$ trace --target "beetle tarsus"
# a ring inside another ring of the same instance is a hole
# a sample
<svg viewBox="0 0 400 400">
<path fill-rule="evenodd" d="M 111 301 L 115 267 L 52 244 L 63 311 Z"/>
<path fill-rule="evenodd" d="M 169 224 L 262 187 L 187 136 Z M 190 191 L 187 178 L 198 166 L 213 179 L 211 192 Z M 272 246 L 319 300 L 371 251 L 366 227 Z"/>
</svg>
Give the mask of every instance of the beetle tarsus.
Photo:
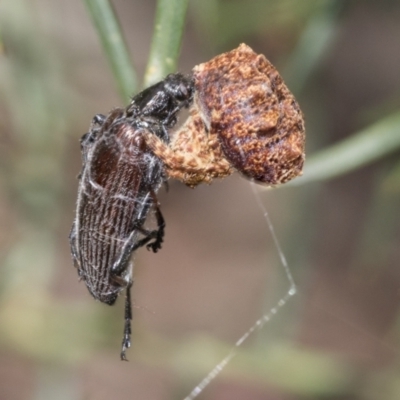
<svg viewBox="0 0 400 400">
<path fill-rule="evenodd" d="M 125 313 L 125 318 L 124 333 L 122 343 L 122 348 L 120 356 L 122 361 L 129 361 L 126 357 L 126 350 L 130 348 L 131 344 L 131 326 L 132 316 L 131 293 L 131 289 L 134 281 L 130 281 L 128 285 L 126 290 Z"/>
</svg>

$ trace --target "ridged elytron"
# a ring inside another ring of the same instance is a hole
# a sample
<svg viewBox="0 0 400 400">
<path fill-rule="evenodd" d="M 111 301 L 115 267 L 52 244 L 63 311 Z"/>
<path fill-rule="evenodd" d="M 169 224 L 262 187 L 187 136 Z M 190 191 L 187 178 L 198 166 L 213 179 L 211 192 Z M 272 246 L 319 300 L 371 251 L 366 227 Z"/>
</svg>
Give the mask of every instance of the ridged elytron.
<svg viewBox="0 0 400 400">
<path fill-rule="evenodd" d="M 176 123 L 179 110 L 190 105 L 193 97 L 193 83 L 191 77 L 180 74 L 170 74 L 162 81 L 137 94 L 126 108 L 116 108 L 106 116 L 100 114 L 95 116 L 88 132 L 81 138 L 81 146 L 83 167 L 79 179 L 79 183 L 76 215 L 70 235 L 71 252 L 80 277 L 85 283 L 92 296 L 104 303 L 113 305 L 121 291 L 126 287 L 125 322 L 121 353 L 121 359 L 126 361 L 126 351 L 130 346 L 132 312 L 130 291 L 132 284 L 132 272 L 131 255 L 137 249 L 145 245 L 154 252 L 160 249 L 163 241 L 165 224 L 156 196 L 157 191 L 166 179 L 162 161 L 151 152 L 143 138 L 144 133 L 155 135 L 165 143 L 169 143 L 169 131 Z M 145 226 L 146 219 L 151 209 L 155 210 L 158 228 L 150 231 Z"/>
</svg>

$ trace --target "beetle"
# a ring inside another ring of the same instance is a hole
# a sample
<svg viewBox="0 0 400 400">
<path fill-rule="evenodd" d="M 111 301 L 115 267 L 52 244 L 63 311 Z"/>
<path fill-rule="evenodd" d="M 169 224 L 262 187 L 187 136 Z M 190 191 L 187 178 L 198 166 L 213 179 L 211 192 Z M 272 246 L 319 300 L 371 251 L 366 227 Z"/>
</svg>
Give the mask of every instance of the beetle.
<svg viewBox="0 0 400 400">
<path fill-rule="evenodd" d="M 137 94 L 126 108 L 115 108 L 106 116 L 99 114 L 93 118 L 89 131 L 81 138 L 82 168 L 79 179 L 76 213 L 69 238 L 73 260 L 79 275 L 94 298 L 108 305 L 113 305 L 122 290 L 126 288 L 125 311 L 125 323 L 120 360 L 126 360 L 126 351 L 130 346 L 132 311 L 131 301 L 132 271 L 131 254 L 144 245 L 155 253 L 160 249 L 163 241 L 165 224 L 156 195 L 157 191 L 166 179 L 162 161 L 150 151 L 143 138 L 144 133 L 154 135 L 169 144 L 169 130 L 176 124 L 178 111 L 190 105 L 193 98 L 194 84 L 191 76 L 178 73 L 169 75 L 163 80 Z M 154 209 L 157 222 L 157 230 L 148 230 L 145 226 L 146 219 L 151 209 Z"/>
</svg>

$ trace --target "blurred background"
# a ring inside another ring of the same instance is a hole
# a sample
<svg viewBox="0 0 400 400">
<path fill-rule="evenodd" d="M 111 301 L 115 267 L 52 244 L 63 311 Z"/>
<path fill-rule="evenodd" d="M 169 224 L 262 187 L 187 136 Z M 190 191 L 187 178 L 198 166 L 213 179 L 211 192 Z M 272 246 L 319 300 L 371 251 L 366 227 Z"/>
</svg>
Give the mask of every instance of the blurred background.
<svg viewBox="0 0 400 400">
<path fill-rule="evenodd" d="M 91 20 L 82 1 L 4 0 L 0 4 L 0 400 L 183 399 L 230 350 L 238 338 L 288 293 L 289 285 L 264 214 L 268 212 L 295 281 L 298 291 L 259 332 L 245 343 L 225 370 L 200 394 L 199 399 L 262 400 L 305 399 L 388 400 L 400 398 L 399 306 L 400 296 L 400 164 L 399 160 L 400 48 L 400 2 L 393 0 L 301 0 L 212 0 L 192 1 L 189 5 L 178 69 L 183 72 L 245 42 L 276 65 L 301 105 L 306 119 L 308 165 L 304 177 L 287 186 L 271 190 L 253 186 L 238 175 L 193 190 L 172 181 L 168 193 L 162 188 L 158 194 L 167 224 L 163 250 L 154 255 L 142 248 L 135 256 L 133 344 L 128 354 L 129 364 L 118 360 L 123 326 L 123 296 L 113 308 L 94 301 L 79 278 L 70 258 L 68 235 L 74 216 L 78 175 L 81 165 L 79 138 L 86 132 L 93 116 L 123 105 Z M 154 25 L 155 1 L 143 0 L 114 0 L 113 5 L 118 16 L 139 77 L 143 78 Z M 377 139 L 365 153 L 363 145 L 374 133 Z M 336 143 L 344 143 L 335 157 Z"/>
</svg>

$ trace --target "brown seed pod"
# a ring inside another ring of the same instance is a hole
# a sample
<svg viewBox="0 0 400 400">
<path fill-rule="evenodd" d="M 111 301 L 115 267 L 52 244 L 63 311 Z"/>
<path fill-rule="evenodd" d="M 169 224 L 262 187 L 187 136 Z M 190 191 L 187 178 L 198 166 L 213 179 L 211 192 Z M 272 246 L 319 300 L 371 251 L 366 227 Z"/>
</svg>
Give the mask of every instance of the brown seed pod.
<svg viewBox="0 0 400 400">
<path fill-rule="evenodd" d="M 231 165 L 245 176 L 257 182 L 272 185 L 286 182 L 301 174 L 305 156 L 304 152 L 305 138 L 304 120 L 299 105 L 275 68 L 263 55 L 257 55 L 248 45 L 242 44 L 236 49 L 220 55 L 205 63 L 196 66 L 193 70 L 195 85 L 195 106 L 202 118 L 208 131 L 218 137 L 224 155 Z"/>
</svg>

